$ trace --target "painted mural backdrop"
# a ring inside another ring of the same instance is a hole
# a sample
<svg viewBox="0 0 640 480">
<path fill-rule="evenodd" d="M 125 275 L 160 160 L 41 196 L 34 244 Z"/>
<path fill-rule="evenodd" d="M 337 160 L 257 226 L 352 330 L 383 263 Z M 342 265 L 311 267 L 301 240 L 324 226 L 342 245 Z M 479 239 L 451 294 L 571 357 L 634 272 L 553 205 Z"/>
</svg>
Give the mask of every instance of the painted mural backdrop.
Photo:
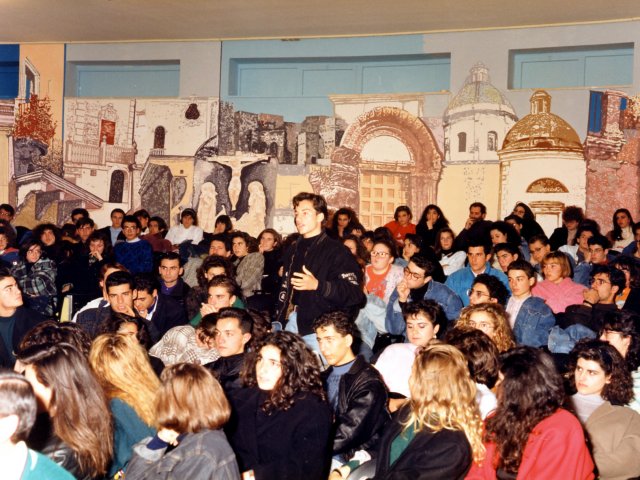
<svg viewBox="0 0 640 480">
<path fill-rule="evenodd" d="M 62 98 L 63 48 L 33 45 L 21 52 L 21 94 L 14 101 L 0 101 L 0 167 L 9 173 L 2 195 L 18 208 L 18 223 L 30 226 L 46 221 L 63 224 L 74 207 L 86 207 L 101 226 L 108 224 L 109 211 L 117 206 L 129 211 L 143 207 L 175 224 L 183 208 L 195 207 L 204 230 L 213 231 L 216 216 L 230 214 L 237 228 L 255 235 L 269 225 L 285 233 L 294 230 L 289 199 L 299 191 L 311 189 L 325 196 L 333 209 L 348 205 L 357 211 L 363 224 L 371 229 L 388 221 L 397 205 L 408 204 L 417 218 L 428 203 L 438 203 L 458 230 L 463 223 L 470 203 L 479 200 L 488 206 L 491 218 L 507 216 L 518 200 L 529 204 L 548 233 L 559 224 L 563 207 L 577 204 L 608 229 L 614 205 L 638 211 L 640 101 L 617 91 L 591 91 L 588 136 L 583 140 L 554 108 L 551 94 L 541 90 L 531 92 L 530 112 L 515 112 L 506 93 L 493 86 L 488 69 L 482 64 L 471 65 L 464 87 L 453 93 L 441 117 L 424 117 L 424 94 L 330 95 L 334 116 L 309 116 L 299 123 L 269 112 L 238 111 L 232 103 L 209 97 L 169 98 Z"/>
</svg>

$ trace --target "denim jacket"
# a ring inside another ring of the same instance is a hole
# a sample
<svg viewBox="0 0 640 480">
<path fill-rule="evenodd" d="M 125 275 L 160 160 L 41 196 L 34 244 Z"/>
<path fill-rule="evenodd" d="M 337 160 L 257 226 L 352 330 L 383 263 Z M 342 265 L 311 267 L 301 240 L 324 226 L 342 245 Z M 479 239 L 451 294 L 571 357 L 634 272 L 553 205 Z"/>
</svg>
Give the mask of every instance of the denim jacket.
<svg viewBox="0 0 640 480">
<path fill-rule="evenodd" d="M 551 329 L 556 323 L 554 314 L 542 298 L 532 296 L 525 300 L 520 309 L 516 318 L 513 332 L 517 343 L 534 347 L 546 346 L 548 342 L 549 333 Z"/>
<path fill-rule="evenodd" d="M 428 288 L 423 299 L 433 300 L 442 306 L 449 322 L 452 322 L 457 319 L 462 308 L 462 302 L 460 298 L 454 291 L 444 284 L 431 280 Z M 385 321 L 387 332 L 396 335 L 405 334 L 406 324 L 403 317 L 401 307 L 398 300 L 399 295 L 396 289 L 391 296 L 387 308 L 386 321 Z M 412 300 L 409 297 L 408 301 Z"/>
<path fill-rule="evenodd" d="M 475 276 L 470 267 L 466 267 L 455 272 L 447 278 L 445 285 L 455 292 L 459 297 L 461 299 L 464 306 L 469 306 L 469 298 L 467 294 L 467 290 L 470 289 L 473 283 Z M 507 276 L 501 271 L 494 268 L 487 262 L 484 273 L 496 277 L 503 283 L 510 295 L 511 292 Z"/>
</svg>

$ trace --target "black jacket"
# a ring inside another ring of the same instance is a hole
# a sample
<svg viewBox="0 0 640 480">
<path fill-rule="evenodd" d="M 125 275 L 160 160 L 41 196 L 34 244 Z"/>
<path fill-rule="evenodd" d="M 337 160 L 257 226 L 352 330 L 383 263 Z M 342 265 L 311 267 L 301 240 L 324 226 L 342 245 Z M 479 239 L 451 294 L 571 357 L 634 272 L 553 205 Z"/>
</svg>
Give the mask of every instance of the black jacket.
<svg viewBox="0 0 640 480">
<path fill-rule="evenodd" d="M 295 403 L 287 410 L 279 410 L 266 415 L 260 408 L 268 393 L 255 388 L 243 388 L 232 393 L 229 397 L 232 408 L 232 418 L 225 428 L 230 442 L 235 452 L 241 472 L 254 469 L 256 480 L 327 480 L 330 463 L 330 444 L 331 414 L 329 405 L 317 396 L 306 392 L 298 392 L 295 396 Z"/>
<path fill-rule="evenodd" d="M 348 459 L 357 451 L 361 449 L 370 450 L 375 448 L 382 432 L 390 417 L 387 408 L 387 389 L 379 372 L 365 361 L 361 356 L 357 356 L 353 365 L 340 379 L 337 409 L 334 413 L 334 432 L 333 455 L 342 454 Z M 331 367 L 322 373 L 325 384 L 333 368 Z"/>
<path fill-rule="evenodd" d="M 298 332 L 303 336 L 313 333 L 312 324 L 315 319 L 324 313 L 335 310 L 351 310 L 356 311 L 364 305 L 366 300 L 361 284 L 363 273 L 352 254 L 339 242 L 330 238 L 324 231 L 314 238 L 301 263 L 312 272 L 319 283 L 317 290 L 313 291 L 298 291 L 296 297 Z M 278 311 L 276 318 L 284 325 L 287 321 L 287 311 L 294 292 L 290 280 L 293 273 L 292 269 L 296 261 L 294 257 L 299 243 L 305 239 L 300 238 L 288 249 L 283 260 L 284 269 L 282 283 L 278 299 Z"/>
<path fill-rule="evenodd" d="M 187 305 L 186 300 L 191 288 L 188 284 L 186 284 L 182 278 L 178 278 L 176 286 L 171 290 L 170 294 L 166 294 L 159 292 L 162 295 L 170 297 L 177 301 L 185 311 L 185 315 L 187 310 Z"/>
<path fill-rule="evenodd" d="M 157 295 L 157 303 L 155 307 L 154 312 L 151 318 L 151 323 L 155 326 L 160 338 L 170 329 L 180 325 L 184 325 L 188 323 L 186 312 L 182 305 L 176 300 L 168 295 Z"/>
<path fill-rule="evenodd" d="M 227 357 L 221 357 L 215 361 L 205 365 L 205 367 L 211 371 L 219 382 L 224 390 L 225 394 L 229 395 L 233 391 L 240 389 L 242 386 L 242 382 L 240 375 L 244 362 L 245 352 Z"/>
<path fill-rule="evenodd" d="M 415 435 L 407 447 L 393 464 L 389 465 L 390 452 L 392 441 L 404 430 L 404 423 L 408 419 L 409 409 L 406 405 L 395 413 L 393 419 L 383 433 L 376 456 L 376 471 L 375 480 L 438 480 L 445 479 L 449 480 L 464 479 L 472 464 L 472 453 L 470 445 L 463 431 L 443 430 L 435 432 L 425 427 Z"/>
<path fill-rule="evenodd" d="M 19 345 L 26 333 L 39 323 L 46 319 L 39 313 L 26 307 L 22 306 L 17 308 L 15 315 L 15 323 L 11 341 L 12 347 L 12 351 L 16 352 Z M 7 351 L 4 342 L 0 338 L 0 367 L 5 368 L 12 369 L 15 363 L 12 353 Z"/>
</svg>

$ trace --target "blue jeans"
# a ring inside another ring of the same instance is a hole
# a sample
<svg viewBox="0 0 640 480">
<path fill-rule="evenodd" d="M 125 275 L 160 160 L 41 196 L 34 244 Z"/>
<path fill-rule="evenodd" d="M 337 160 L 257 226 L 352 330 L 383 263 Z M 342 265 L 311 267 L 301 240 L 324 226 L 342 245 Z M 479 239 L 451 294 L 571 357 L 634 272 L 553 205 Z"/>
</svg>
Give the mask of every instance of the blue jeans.
<svg viewBox="0 0 640 480">
<path fill-rule="evenodd" d="M 327 361 L 322 355 L 319 346 L 315 333 L 301 336 L 301 337 L 306 344 L 318 357 L 323 367 L 327 367 Z M 292 333 L 299 334 L 297 322 L 297 312 L 293 311 L 289 316 L 285 330 Z"/>
</svg>

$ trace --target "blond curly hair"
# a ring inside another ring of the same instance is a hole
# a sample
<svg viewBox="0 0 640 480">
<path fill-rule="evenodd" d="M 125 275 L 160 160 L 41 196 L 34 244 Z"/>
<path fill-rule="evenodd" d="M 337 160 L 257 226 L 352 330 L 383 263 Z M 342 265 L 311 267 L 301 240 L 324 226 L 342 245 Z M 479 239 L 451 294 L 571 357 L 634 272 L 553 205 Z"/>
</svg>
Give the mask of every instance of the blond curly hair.
<svg viewBox="0 0 640 480">
<path fill-rule="evenodd" d="M 478 328 L 471 324 L 470 318 L 474 312 L 485 312 L 493 321 L 493 332 L 487 335 L 495 342 L 500 354 L 514 347 L 515 343 L 511 329 L 508 322 L 508 315 L 504 308 L 499 303 L 483 303 L 475 305 L 471 305 L 465 308 L 460 312 L 460 316 L 454 327 L 459 328 Z"/>
</svg>

